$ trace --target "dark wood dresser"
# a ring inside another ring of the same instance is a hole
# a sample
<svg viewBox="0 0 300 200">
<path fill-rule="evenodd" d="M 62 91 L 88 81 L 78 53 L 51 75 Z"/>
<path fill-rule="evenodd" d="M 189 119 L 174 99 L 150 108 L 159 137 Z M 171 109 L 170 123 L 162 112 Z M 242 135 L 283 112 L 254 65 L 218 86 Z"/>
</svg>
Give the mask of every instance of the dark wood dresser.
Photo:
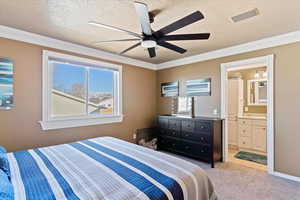
<svg viewBox="0 0 300 200">
<path fill-rule="evenodd" d="M 192 118 L 176 116 L 168 115 L 159 115 L 158 118 L 158 150 L 164 150 L 176 153 L 198 159 L 207 162 L 211 163 L 211 167 L 214 168 L 214 162 L 222 160 L 222 120 L 219 118 L 214 118 L 198 117 Z"/>
</svg>

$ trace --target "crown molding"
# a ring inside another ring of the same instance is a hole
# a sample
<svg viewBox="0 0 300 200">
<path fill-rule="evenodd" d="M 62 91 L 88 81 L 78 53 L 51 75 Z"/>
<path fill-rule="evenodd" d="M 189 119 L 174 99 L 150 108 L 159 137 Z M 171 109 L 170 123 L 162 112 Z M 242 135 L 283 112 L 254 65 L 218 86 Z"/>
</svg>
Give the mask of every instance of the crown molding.
<svg viewBox="0 0 300 200">
<path fill-rule="evenodd" d="M 300 41 L 300 31 L 292 32 L 276 36 L 266 38 L 230 47 L 212 51 L 192 56 L 174 60 L 158 64 L 155 64 L 127 57 L 97 49 L 88 47 L 81 45 L 56 39 L 49 37 L 25 31 L 13 28 L 6 26 L 0 25 L 0 37 L 24 42 L 46 47 L 56 49 L 63 50 L 84 55 L 117 62 L 136 66 L 153 70 L 158 70 L 180 66 L 188 64 L 210 60 L 223 57 L 235 55 L 268 48 L 294 43 Z"/>
<path fill-rule="evenodd" d="M 45 47 L 57 49 L 79 54 L 98 58 L 117 62 L 136 66 L 145 68 L 153 70 L 157 69 L 155 64 L 150 63 L 127 57 L 116 54 L 111 53 L 96 49 L 87 47 L 69 42 L 64 41 L 45 36 L 13 28 L 1 25 L 0 26 L 0 37 L 20 41 L 37 45 Z"/>
<path fill-rule="evenodd" d="M 300 31 L 294 31 L 296 32 L 292 32 L 276 36 L 266 38 L 259 40 L 254 41 L 230 47 L 212 51 L 184 58 L 166 62 L 157 65 L 157 70 L 159 70 L 189 64 L 199 62 L 210 60 L 223 57 L 235 55 L 263 49 L 284 45 L 292 43 L 299 42 L 300 40 Z"/>
</svg>

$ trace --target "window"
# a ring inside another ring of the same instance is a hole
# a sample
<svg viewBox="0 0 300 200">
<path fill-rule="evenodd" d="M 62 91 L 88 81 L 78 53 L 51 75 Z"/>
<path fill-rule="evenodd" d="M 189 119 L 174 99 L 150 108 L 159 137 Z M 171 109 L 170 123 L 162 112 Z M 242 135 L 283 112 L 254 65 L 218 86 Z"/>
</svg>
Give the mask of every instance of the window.
<svg viewBox="0 0 300 200">
<path fill-rule="evenodd" d="M 48 51 L 43 51 L 43 119 L 41 123 L 43 130 L 92 125 L 117 122 L 122 122 L 121 97 L 121 80 L 122 70 L 121 66 L 82 58 Z"/>
</svg>

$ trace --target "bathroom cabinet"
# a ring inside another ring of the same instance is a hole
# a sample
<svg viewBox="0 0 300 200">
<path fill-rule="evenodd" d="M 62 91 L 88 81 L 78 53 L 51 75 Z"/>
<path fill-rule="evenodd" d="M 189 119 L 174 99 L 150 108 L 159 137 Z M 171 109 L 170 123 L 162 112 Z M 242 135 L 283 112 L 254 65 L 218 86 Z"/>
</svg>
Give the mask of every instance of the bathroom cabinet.
<svg viewBox="0 0 300 200">
<path fill-rule="evenodd" d="M 267 127 L 266 120 L 264 119 L 245 119 L 241 118 L 239 119 L 238 120 L 238 148 L 242 150 L 244 149 L 247 150 L 255 151 L 263 153 L 267 153 Z"/>
</svg>

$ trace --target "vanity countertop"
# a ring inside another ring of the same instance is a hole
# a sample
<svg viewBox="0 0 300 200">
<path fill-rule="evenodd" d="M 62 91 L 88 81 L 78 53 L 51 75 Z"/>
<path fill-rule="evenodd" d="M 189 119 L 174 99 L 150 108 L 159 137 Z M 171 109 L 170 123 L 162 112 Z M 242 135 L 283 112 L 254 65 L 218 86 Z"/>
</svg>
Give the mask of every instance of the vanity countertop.
<svg viewBox="0 0 300 200">
<path fill-rule="evenodd" d="M 266 120 L 267 118 L 267 116 L 263 114 L 246 114 L 241 116 L 240 116 L 237 118 L 244 119 L 251 119 Z"/>
</svg>

